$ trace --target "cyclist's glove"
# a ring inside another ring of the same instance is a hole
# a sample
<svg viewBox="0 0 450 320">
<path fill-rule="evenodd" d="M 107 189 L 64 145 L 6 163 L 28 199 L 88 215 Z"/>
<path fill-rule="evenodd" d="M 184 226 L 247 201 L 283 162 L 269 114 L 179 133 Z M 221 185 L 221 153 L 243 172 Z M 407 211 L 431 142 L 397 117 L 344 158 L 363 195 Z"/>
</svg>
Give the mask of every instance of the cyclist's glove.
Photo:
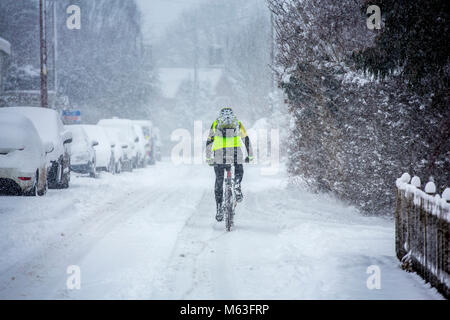
<svg viewBox="0 0 450 320">
<path fill-rule="evenodd" d="M 206 161 L 209 166 L 214 166 L 214 159 L 208 158 L 207 157 Z"/>
<path fill-rule="evenodd" d="M 253 161 L 253 157 L 248 157 L 248 155 L 245 159 L 245 163 L 251 163 L 249 162 Z"/>
</svg>

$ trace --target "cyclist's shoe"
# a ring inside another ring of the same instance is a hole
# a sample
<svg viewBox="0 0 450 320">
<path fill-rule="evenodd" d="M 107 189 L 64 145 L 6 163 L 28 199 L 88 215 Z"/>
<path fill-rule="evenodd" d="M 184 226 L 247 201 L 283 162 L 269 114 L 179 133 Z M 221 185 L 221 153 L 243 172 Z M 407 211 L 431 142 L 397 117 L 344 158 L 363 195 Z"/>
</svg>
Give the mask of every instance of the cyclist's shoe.
<svg viewBox="0 0 450 320">
<path fill-rule="evenodd" d="M 221 204 L 217 204 L 216 220 L 219 222 L 223 221 L 223 213 L 222 206 Z"/>
<path fill-rule="evenodd" d="M 241 202 L 243 199 L 243 194 L 241 189 L 241 185 L 240 184 L 236 184 L 235 190 L 236 200 L 237 202 Z"/>
</svg>

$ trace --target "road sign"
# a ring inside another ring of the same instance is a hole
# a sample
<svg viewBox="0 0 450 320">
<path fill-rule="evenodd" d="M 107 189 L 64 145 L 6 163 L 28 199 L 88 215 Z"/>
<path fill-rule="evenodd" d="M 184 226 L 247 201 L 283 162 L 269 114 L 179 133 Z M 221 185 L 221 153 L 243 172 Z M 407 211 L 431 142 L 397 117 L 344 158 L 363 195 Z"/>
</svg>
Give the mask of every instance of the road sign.
<svg viewBox="0 0 450 320">
<path fill-rule="evenodd" d="M 67 124 L 77 124 L 81 123 L 81 111 L 77 110 L 63 110 L 62 114 L 64 123 Z"/>
</svg>

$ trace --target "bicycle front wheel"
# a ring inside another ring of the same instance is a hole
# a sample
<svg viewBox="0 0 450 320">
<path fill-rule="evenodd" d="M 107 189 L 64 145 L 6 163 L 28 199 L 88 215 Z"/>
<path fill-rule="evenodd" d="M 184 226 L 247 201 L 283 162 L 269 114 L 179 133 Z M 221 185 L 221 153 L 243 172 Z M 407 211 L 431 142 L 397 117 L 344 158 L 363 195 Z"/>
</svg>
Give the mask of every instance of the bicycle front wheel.
<svg viewBox="0 0 450 320">
<path fill-rule="evenodd" d="M 233 224 L 233 207 L 232 198 L 231 187 L 228 187 L 227 190 L 226 195 L 225 208 L 225 220 L 226 230 L 230 232 Z"/>
</svg>

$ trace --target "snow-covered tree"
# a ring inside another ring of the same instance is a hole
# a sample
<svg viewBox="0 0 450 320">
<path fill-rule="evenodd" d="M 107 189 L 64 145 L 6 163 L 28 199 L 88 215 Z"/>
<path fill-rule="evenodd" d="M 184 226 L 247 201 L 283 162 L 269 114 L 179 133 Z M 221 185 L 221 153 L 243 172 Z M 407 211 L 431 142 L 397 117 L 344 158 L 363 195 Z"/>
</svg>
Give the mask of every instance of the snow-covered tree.
<svg viewBox="0 0 450 320">
<path fill-rule="evenodd" d="M 117 116 L 135 118 L 144 118 L 149 117 L 156 92 L 155 86 L 157 81 L 150 55 L 146 51 L 142 39 L 140 11 L 135 1 L 107 0 L 61 0 L 57 2 L 56 15 L 57 19 L 58 49 L 57 71 L 59 81 L 58 94 L 68 96 L 73 106 L 82 109 L 84 121 L 96 122 L 100 117 Z M 39 90 L 39 76 L 34 76 L 25 70 L 39 70 L 39 10 L 37 1 L 14 1 L 6 0 L 0 2 L 0 35 L 11 41 L 13 53 L 7 88 L 13 90 Z M 52 2 L 47 2 L 47 37 L 49 76 L 49 89 L 53 90 L 54 69 L 53 64 L 53 21 Z M 69 30 L 66 25 L 66 21 L 69 16 L 66 12 L 68 5 L 78 5 L 81 10 L 81 30 Z"/>
<path fill-rule="evenodd" d="M 392 187 L 396 177 L 406 170 L 422 176 L 432 173 L 427 169 L 432 157 L 433 151 L 431 140 L 447 146 L 449 140 L 442 137 L 440 124 L 446 115 L 430 108 L 431 95 L 420 92 L 411 91 L 407 81 L 396 72 L 392 72 L 389 77 L 378 79 L 359 70 L 361 59 L 360 52 L 370 52 L 385 31 L 371 31 L 366 27 L 365 1 L 302 0 L 292 1 L 272 0 L 270 6 L 275 15 L 278 54 L 277 61 L 281 85 L 289 98 L 290 112 L 295 124 L 291 133 L 289 171 L 292 176 L 302 176 L 310 185 L 318 190 L 331 192 L 369 212 L 387 213 L 394 199 Z M 433 174 L 439 176 L 443 185 L 449 182 L 449 155 L 446 147 L 433 162 Z M 390 44 L 395 47 L 400 43 L 391 38 Z M 441 63 L 430 58 L 429 64 Z"/>
</svg>

